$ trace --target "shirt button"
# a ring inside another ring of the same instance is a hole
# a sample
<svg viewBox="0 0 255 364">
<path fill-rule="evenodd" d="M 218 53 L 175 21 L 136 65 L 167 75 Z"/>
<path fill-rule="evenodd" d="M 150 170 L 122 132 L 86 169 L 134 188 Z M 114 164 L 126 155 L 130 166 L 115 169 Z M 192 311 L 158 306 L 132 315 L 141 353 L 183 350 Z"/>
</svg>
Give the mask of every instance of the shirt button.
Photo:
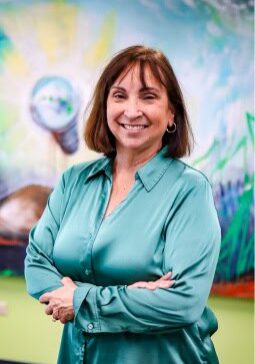
<svg viewBox="0 0 255 364">
<path fill-rule="evenodd" d="M 88 330 L 92 330 L 94 327 L 95 326 L 91 323 L 90 322 L 87 326 Z"/>
</svg>

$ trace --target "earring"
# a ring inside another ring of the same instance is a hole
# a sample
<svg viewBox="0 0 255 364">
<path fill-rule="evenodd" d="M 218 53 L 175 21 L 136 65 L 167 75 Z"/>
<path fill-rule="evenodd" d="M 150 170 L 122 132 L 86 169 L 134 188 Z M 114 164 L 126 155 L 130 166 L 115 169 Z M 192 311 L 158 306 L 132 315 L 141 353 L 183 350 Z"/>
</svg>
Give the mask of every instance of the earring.
<svg viewBox="0 0 255 364">
<path fill-rule="evenodd" d="M 176 132 L 177 127 L 175 122 L 172 124 L 174 125 L 174 129 L 173 130 L 169 129 L 169 126 L 167 126 L 166 131 L 167 133 L 171 134 Z"/>
</svg>

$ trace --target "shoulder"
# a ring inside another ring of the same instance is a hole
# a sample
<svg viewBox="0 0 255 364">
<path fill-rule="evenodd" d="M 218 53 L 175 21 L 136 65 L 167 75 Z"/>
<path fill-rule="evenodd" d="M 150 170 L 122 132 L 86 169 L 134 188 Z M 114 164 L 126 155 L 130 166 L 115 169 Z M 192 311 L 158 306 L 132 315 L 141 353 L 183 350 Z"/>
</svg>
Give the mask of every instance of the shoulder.
<svg viewBox="0 0 255 364">
<path fill-rule="evenodd" d="M 195 185 L 201 185 L 199 184 L 205 185 L 209 185 L 210 187 L 210 182 L 207 176 L 201 171 L 178 159 L 174 160 L 175 165 L 179 168 L 181 172 L 179 175 L 179 182 L 184 185 L 194 186 Z"/>
<path fill-rule="evenodd" d="M 68 168 L 63 172 L 62 177 L 64 179 L 65 183 L 71 183 L 77 180 L 77 179 L 81 179 L 85 181 L 88 176 L 89 176 L 91 172 L 102 167 L 103 165 L 107 163 L 108 159 L 107 157 L 102 157 L 96 159 L 76 164 L 73 165 Z"/>
<path fill-rule="evenodd" d="M 188 194 L 193 192 L 198 193 L 204 194 L 207 190 L 207 193 L 211 193 L 212 188 L 210 183 L 206 175 L 201 171 L 197 169 L 178 159 L 174 159 L 171 167 L 178 171 L 178 176 L 175 183 L 174 188 L 174 192 L 180 197 Z"/>
<path fill-rule="evenodd" d="M 172 212 L 177 210 L 181 213 L 188 211 L 193 214 L 197 214 L 198 212 L 205 211 L 207 212 L 212 210 L 215 215 L 215 207 L 213 193 L 212 188 L 208 179 L 206 175 L 202 172 L 182 161 L 178 160 L 174 160 L 176 164 L 180 169 L 179 176 L 172 190 L 171 191 L 171 195 L 174 196 L 173 203 L 170 208 Z"/>
</svg>

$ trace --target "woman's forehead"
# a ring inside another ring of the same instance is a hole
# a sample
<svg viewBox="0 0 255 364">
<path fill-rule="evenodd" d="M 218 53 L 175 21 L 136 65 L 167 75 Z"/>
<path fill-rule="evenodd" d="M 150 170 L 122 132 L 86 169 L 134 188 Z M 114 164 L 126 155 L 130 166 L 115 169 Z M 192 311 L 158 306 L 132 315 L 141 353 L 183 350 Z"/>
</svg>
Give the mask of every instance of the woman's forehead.
<svg viewBox="0 0 255 364">
<path fill-rule="evenodd" d="M 151 68 L 150 64 L 147 63 L 146 62 L 142 68 L 141 63 L 137 62 L 136 63 L 130 64 L 121 72 L 114 83 L 114 85 L 119 85 L 124 82 L 128 80 L 131 81 L 139 81 L 143 87 L 150 87 L 153 85 L 158 87 L 161 88 L 163 87 L 162 83 L 155 77 Z"/>
</svg>

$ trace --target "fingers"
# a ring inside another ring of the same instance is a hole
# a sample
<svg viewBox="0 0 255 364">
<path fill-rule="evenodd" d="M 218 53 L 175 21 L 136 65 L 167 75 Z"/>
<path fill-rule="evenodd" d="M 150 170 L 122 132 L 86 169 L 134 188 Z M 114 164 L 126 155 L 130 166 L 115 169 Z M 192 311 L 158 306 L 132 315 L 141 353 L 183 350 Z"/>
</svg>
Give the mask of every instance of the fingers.
<svg viewBox="0 0 255 364">
<path fill-rule="evenodd" d="M 159 280 L 154 282 L 152 281 L 146 282 L 140 281 L 128 286 L 128 288 L 145 288 L 150 290 L 154 290 L 158 288 L 169 288 L 173 283 L 173 281 L 159 281 Z"/>
<path fill-rule="evenodd" d="M 153 291 L 154 290 L 157 288 L 158 288 L 158 284 L 156 282 L 150 281 L 149 283 L 148 281 L 146 288 Z"/>
<path fill-rule="evenodd" d="M 67 277 L 63 277 L 61 280 L 62 283 L 65 284 L 69 284 L 74 282 L 70 279 L 72 278 Z"/>
<path fill-rule="evenodd" d="M 146 288 L 146 286 L 148 282 L 142 281 L 137 281 L 139 282 L 135 282 L 135 283 L 128 286 L 130 288 Z"/>
<path fill-rule="evenodd" d="M 60 322 L 63 324 L 67 323 L 69 321 L 73 320 L 74 316 L 74 314 L 68 313 L 64 315 L 59 317 Z"/>
<path fill-rule="evenodd" d="M 167 280 L 172 276 L 172 272 L 168 272 L 168 273 L 164 275 L 159 279 L 162 280 Z"/>
<path fill-rule="evenodd" d="M 57 306 L 59 302 L 55 300 L 51 300 L 53 301 L 49 302 L 45 309 L 45 313 L 48 315 L 52 315 Z"/>
<path fill-rule="evenodd" d="M 59 320 L 59 312 L 58 308 L 54 308 L 53 311 L 52 316 L 53 320 Z"/>
<path fill-rule="evenodd" d="M 48 303 L 50 300 L 52 298 L 50 293 L 46 293 L 42 295 L 41 295 L 39 299 L 40 304 L 41 303 L 45 303 L 48 304 Z"/>
<path fill-rule="evenodd" d="M 61 279 L 63 286 L 54 290 L 50 292 L 47 292 L 40 296 L 39 301 L 40 303 L 44 303 L 46 304 L 50 303 L 51 300 L 54 300 L 63 295 L 63 292 L 67 289 L 74 291 L 77 286 L 72 280 L 72 279 L 68 277 L 65 277 Z"/>
<path fill-rule="evenodd" d="M 45 309 L 45 311 L 46 315 L 52 315 L 54 307 L 52 305 L 48 304 Z"/>
<path fill-rule="evenodd" d="M 74 311 L 66 311 L 66 310 L 62 308 L 55 307 L 51 310 L 52 320 L 52 321 L 56 321 L 58 320 L 63 324 L 67 323 L 68 321 L 73 320 L 74 316 Z"/>
<path fill-rule="evenodd" d="M 148 281 L 150 282 L 143 281 L 139 281 L 132 284 L 127 287 L 130 288 L 145 288 L 150 290 L 154 290 L 158 288 L 170 288 L 175 282 L 175 280 L 170 280 L 171 275 L 172 277 L 172 272 L 168 272 L 156 281 Z"/>
<path fill-rule="evenodd" d="M 128 286 L 128 288 L 142 288 L 153 289 L 151 290 L 156 289 L 153 286 L 154 282 L 150 282 L 140 281 L 139 282 L 135 282 L 134 284 Z"/>
<path fill-rule="evenodd" d="M 46 304 L 50 303 L 51 300 L 56 300 L 54 299 L 58 298 L 59 294 L 63 289 L 63 287 L 59 287 L 61 288 L 58 288 L 52 291 L 44 293 L 44 294 L 39 297 L 39 302 L 42 303 L 46 303 Z"/>
<path fill-rule="evenodd" d="M 158 283 L 158 287 L 163 288 L 169 288 L 174 284 L 175 280 L 170 280 L 166 281 L 161 281 Z"/>
<path fill-rule="evenodd" d="M 170 281 L 171 280 L 166 281 L 162 280 L 158 280 L 156 281 L 148 282 L 145 288 L 146 288 L 150 290 L 154 290 L 158 288 L 164 288 L 166 289 L 171 287 L 175 281 L 174 280 Z"/>
<path fill-rule="evenodd" d="M 74 319 L 74 313 L 73 309 L 67 308 L 69 309 L 61 308 L 58 311 L 58 317 L 59 321 L 63 324 L 67 323 L 69 321 Z"/>
<path fill-rule="evenodd" d="M 69 286 L 76 287 L 75 283 L 73 281 L 70 277 L 65 277 L 61 279 L 62 284 L 65 285 Z"/>
<path fill-rule="evenodd" d="M 41 303 L 46 303 L 45 314 L 52 315 L 52 321 L 59 321 L 64 324 L 69 321 L 74 319 L 74 313 L 72 305 L 72 297 L 74 290 L 76 286 L 70 278 L 66 277 L 62 279 L 63 287 L 60 288 L 54 291 L 43 294 L 39 299 Z"/>
</svg>

